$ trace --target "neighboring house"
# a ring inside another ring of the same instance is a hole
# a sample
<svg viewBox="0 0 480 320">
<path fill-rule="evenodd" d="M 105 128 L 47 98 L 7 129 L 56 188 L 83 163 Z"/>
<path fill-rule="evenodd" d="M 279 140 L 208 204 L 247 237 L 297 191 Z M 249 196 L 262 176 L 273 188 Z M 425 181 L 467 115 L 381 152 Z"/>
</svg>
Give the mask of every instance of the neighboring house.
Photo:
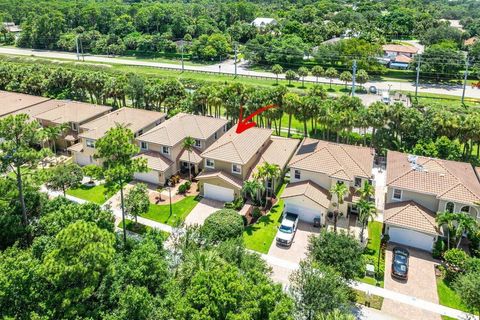
<svg viewBox="0 0 480 320">
<path fill-rule="evenodd" d="M 63 150 L 78 142 L 78 134 L 81 126 L 86 123 L 106 114 L 111 111 L 112 107 L 97 105 L 87 103 L 72 101 L 51 100 L 38 104 L 37 108 L 49 109 L 32 117 L 38 120 L 43 127 L 63 125 L 69 128 L 65 130 L 63 135 L 56 141 L 58 148 Z"/>
<path fill-rule="evenodd" d="M 100 165 L 101 161 L 93 158 L 96 152 L 95 147 L 96 141 L 104 136 L 109 129 L 113 128 L 117 125 L 123 125 L 130 129 L 136 137 L 158 125 L 166 119 L 164 113 L 132 108 L 121 108 L 98 118 L 92 121 L 85 123 L 79 127 L 79 132 L 78 137 L 80 142 L 67 149 L 72 153 L 73 161 L 82 166 L 86 165 L 95 164 Z"/>
<path fill-rule="evenodd" d="M 396 69 L 400 69 L 405 70 L 409 68 L 409 66 L 413 59 L 412 58 L 402 54 L 399 54 L 392 58 L 388 64 L 389 68 Z"/>
<path fill-rule="evenodd" d="M 387 44 L 382 46 L 382 50 L 383 50 L 385 56 L 394 57 L 398 55 L 401 55 L 412 58 L 417 53 L 419 49 L 414 46 L 401 45 L 397 44 Z"/>
<path fill-rule="evenodd" d="M 262 29 L 266 27 L 268 25 L 276 25 L 277 23 L 277 21 L 275 19 L 271 18 L 265 18 L 259 17 L 255 19 L 254 19 L 251 24 L 257 28 Z"/>
<path fill-rule="evenodd" d="M 224 135 L 203 152 L 201 156 L 204 160 L 204 169 L 197 177 L 199 183 L 200 193 L 206 198 L 227 202 L 231 201 L 241 196 L 241 190 L 243 186 L 243 181 L 252 179 L 257 167 L 265 162 L 278 165 L 282 171 L 283 170 L 297 148 L 298 140 L 272 136 L 272 130 L 263 128 L 253 127 L 239 134 L 236 133 L 236 126 L 234 126 Z M 272 187 L 271 180 L 267 186 Z"/>
<path fill-rule="evenodd" d="M 384 221 L 385 226 L 384 233 L 389 235 L 391 241 L 425 250 L 431 251 L 438 236 L 442 234 L 435 221 L 436 213 L 445 211 L 456 212 L 467 212 L 476 218 L 480 218 L 480 183 L 477 175 L 471 164 L 460 162 L 410 155 L 393 151 L 387 151 L 387 191 L 385 204 Z"/>
<path fill-rule="evenodd" d="M 357 190 L 367 182 L 371 183 L 374 154 L 374 150 L 370 148 L 336 143 L 320 140 L 305 138 L 287 166 L 290 168 L 290 182 L 286 187 L 282 195 L 285 203 L 285 211 L 298 214 L 301 220 L 312 223 L 315 218 L 320 218 L 321 223 L 325 224 L 327 216 L 332 217 L 328 213 L 334 211 L 337 207 L 344 217 L 350 213 L 356 213 L 355 203 L 359 198 Z M 349 191 L 345 196 L 344 203 L 340 205 L 338 199 L 330 194 L 330 189 L 338 183 L 346 184 Z"/>
<path fill-rule="evenodd" d="M 191 164 L 192 174 L 197 174 L 202 167 L 203 161 L 200 154 L 227 131 L 227 120 L 203 116 L 180 113 L 171 118 L 140 136 L 136 139 L 142 152 L 137 156 L 147 159 L 148 166 L 150 170 L 145 173 L 136 173 L 134 178 L 148 183 L 164 185 L 171 176 L 179 171 L 188 171 L 189 163 Z M 195 145 L 190 153 L 183 148 L 183 143 L 186 137 L 192 137 L 195 141 Z"/>
<path fill-rule="evenodd" d="M 13 34 L 15 38 L 18 38 L 22 30 L 22 29 L 13 22 L 4 22 L 3 25 L 7 31 L 8 32 Z"/>
<path fill-rule="evenodd" d="M 464 46 L 471 46 L 475 44 L 478 40 L 479 38 L 476 36 L 468 38 L 464 42 Z"/>
<path fill-rule="evenodd" d="M 46 101 L 51 100 L 48 98 L 42 97 L 24 94 L 4 91 L 0 91 L 0 117 L 4 117 L 11 114 L 17 114 L 22 113 L 22 110 L 28 109 L 28 108 L 39 104 Z"/>
</svg>

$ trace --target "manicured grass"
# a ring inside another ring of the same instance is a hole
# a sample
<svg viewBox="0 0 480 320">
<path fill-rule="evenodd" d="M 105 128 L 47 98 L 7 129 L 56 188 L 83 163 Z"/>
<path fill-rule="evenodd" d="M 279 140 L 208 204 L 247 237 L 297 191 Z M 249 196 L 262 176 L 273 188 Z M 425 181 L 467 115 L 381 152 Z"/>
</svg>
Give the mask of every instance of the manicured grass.
<svg viewBox="0 0 480 320">
<path fill-rule="evenodd" d="M 81 185 L 79 188 L 67 190 L 67 194 L 81 199 L 96 203 L 101 205 L 102 204 L 116 193 L 116 191 L 108 191 L 102 183 L 101 185 L 91 186 Z"/>
<path fill-rule="evenodd" d="M 284 202 L 281 198 L 271 209 L 269 213 L 261 218 L 254 224 L 247 226 L 244 231 L 243 237 L 246 248 L 262 253 L 268 253 L 269 249 L 272 244 L 281 221 L 281 219 L 284 207 Z M 277 194 L 277 198 L 281 195 L 286 185 L 285 183 Z"/>
<path fill-rule="evenodd" d="M 134 221 L 127 219 L 125 219 L 126 224 L 126 228 L 127 230 L 137 234 L 144 235 L 151 230 L 152 230 L 152 227 L 144 225 L 140 223 L 135 223 Z M 164 239 L 168 239 L 169 233 L 164 231 L 160 231 Z M 123 221 L 120 221 L 118 225 L 119 228 L 123 228 Z"/>
<path fill-rule="evenodd" d="M 439 278 L 437 280 L 437 292 L 439 299 L 439 303 L 442 305 L 467 312 L 469 312 L 468 308 L 463 304 L 458 294 L 451 288 L 449 283 L 445 279 Z"/>
<path fill-rule="evenodd" d="M 376 295 L 371 294 L 367 302 L 367 296 L 365 292 L 357 290 L 354 289 L 354 290 L 356 297 L 356 301 L 358 304 L 365 305 L 378 310 L 381 310 L 384 298 Z M 369 302 L 369 305 L 365 303 Z"/>
<path fill-rule="evenodd" d="M 367 256 L 371 256 L 375 261 L 375 271 L 380 264 L 383 268 L 385 263 L 382 252 L 379 258 L 379 251 L 381 243 L 382 223 L 375 221 L 369 223 L 368 228 L 368 232 L 369 238 L 367 246 L 364 253 Z M 384 281 L 383 277 L 379 277 L 376 279 L 369 277 L 365 276 L 356 280 L 373 285 L 376 285 L 378 280 L 379 287 L 384 287 Z"/>
<path fill-rule="evenodd" d="M 178 202 L 172 204 L 172 215 L 170 215 L 170 208 L 169 204 L 162 205 L 150 204 L 149 211 L 145 214 L 141 216 L 148 219 L 149 219 L 172 226 L 176 226 L 185 220 L 188 215 L 198 203 L 201 198 L 199 197 L 189 196 Z"/>
</svg>

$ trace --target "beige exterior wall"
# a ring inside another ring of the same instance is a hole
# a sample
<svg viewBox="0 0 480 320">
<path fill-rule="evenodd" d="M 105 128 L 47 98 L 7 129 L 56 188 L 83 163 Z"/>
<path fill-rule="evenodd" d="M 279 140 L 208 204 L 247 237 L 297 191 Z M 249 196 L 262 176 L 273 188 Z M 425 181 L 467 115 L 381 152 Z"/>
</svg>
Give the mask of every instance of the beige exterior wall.
<svg viewBox="0 0 480 320">
<path fill-rule="evenodd" d="M 391 203 L 397 201 L 409 201 L 411 200 L 431 210 L 432 211 L 437 212 L 439 207 L 439 200 L 433 195 L 423 194 L 406 190 L 402 190 L 402 199 L 399 200 L 393 199 L 393 190 L 396 189 L 392 187 L 388 187 L 386 195 L 386 203 Z"/>
</svg>

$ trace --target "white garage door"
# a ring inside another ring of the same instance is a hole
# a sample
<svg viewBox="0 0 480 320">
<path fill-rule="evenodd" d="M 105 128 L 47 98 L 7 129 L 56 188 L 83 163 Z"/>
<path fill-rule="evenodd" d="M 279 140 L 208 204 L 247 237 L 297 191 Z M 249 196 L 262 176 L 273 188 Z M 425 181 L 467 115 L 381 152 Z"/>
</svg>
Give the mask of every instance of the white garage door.
<svg viewBox="0 0 480 320">
<path fill-rule="evenodd" d="M 205 183 L 203 189 L 204 187 L 204 197 L 209 199 L 221 201 L 226 202 L 230 202 L 234 200 L 234 190 L 227 188 L 222 187 L 206 183 Z"/>
<path fill-rule="evenodd" d="M 81 166 L 84 166 L 92 164 L 92 162 L 89 156 L 84 155 L 80 153 L 76 153 L 75 156 L 76 163 Z"/>
<path fill-rule="evenodd" d="M 394 227 L 390 227 L 388 232 L 390 239 L 390 241 L 424 250 L 428 251 L 432 251 L 432 249 L 434 242 L 434 236 L 411 230 Z"/>
<path fill-rule="evenodd" d="M 135 173 L 134 178 L 137 180 L 153 184 L 159 184 L 159 176 L 158 172 L 154 171 L 149 171 L 151 172 L 141 173 Z"/>
<path fill-rule="evenodd" d="M 285 200 L 285 207 L 287 212 L 298 214 L 300 220 L 310 223 L 313 223 L 315 217 L 319 217 L 321 216 L 321 212 L 320 210 L 316 210 L 308 207 L 299 205 Z"/>
</svg>

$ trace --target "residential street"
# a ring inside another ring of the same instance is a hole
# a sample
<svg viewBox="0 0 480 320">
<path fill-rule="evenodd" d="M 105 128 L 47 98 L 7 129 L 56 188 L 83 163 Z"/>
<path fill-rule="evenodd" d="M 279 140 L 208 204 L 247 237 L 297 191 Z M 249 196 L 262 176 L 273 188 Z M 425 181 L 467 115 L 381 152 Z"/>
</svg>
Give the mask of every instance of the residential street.
<svg viewBox="0 0 480 320">
<path fill-rule="evenodd" d="M 181 69 L 181 64 L 160 63 L 148 61 L 124 59 L 102 56 L 84 55 L 85 62 L 92 62 L 154 67 L 160 68 Z M 74 53 L 17 48 L 5 47 L 0 47 L 0 54 L 9 55 L 31 56 L 36 57 L 64 59 L 67 60 L 77 60 L 77 55 Z M 420 84 L 418 91 L 424 93 L 453 95 L 461 97 L 462 93 L 462 86 L 430 85 L 432 84 L 424 85 Z M 235 67 L 232 60 L 228 60 L 220 64 L 200 66 L 193 66 L 185 65 L 185 70 L 203 71 L 212 72 L 220 72 L 226 74 L 235 74 Z M 408 82 L 402 82 L 390 81 L 386 82 L 370 81 L 365 84 L 366 87 L 375 86 L 381 90 L 401 90 L 415 92 L 415 84 Z M 266 77 L 274 78 L 276 77 L 273 73 L 248 70 L 245 62 L 237 64 L 237 73 L 243 75 Z M 471 86 L 467 86 L 465 96 L 472 98 L 480 98 L 480 89 L 472 89 Z M 317 79 L 312 76 L 307 76 L 304 80 L 313 82 Z M 320 82 L 329 83 L 330 80 L 326 78 L 319 78 Z M 336 78 L 332 83 L 337 84 L 345 84 Z M 284 73 L 278 77 L 284 80 Z"/>
</svg>

